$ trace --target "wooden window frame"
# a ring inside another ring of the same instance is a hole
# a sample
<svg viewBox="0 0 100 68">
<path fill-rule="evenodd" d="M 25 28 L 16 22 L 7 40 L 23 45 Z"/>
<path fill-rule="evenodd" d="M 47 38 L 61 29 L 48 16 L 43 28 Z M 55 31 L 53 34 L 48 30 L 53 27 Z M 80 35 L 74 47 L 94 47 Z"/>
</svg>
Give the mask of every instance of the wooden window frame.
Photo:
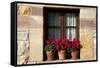
<svg viewBox="0 0 100 68">
<path fill-rule="evenodd" d="M 48 23 L 47 23 L 47 14 L 48 12 L 59 13 L 62 15 L 60 17 L 61 18 L 61 23 L 60 24 L 61 25 L 61 38 L 64 37 L 64 33 L 63 32 L 66 30 L 64 28 L 68 28 L 64 26 L 65 23 L 64 23 L 64 15 L 65 13 L 76 13 L 77 14 L 77 24 L 76 24 L 76 30 L 77 32 L 76 33 L 78 33 L 76 34 L 77 36 L 76 36 L 79 41 L 79 13 L 80 12 L 78 8 L 75 8 L 73 9 L 73 8 L 51 8 L 51 7 L 45 7 L 43 8 L 44 24 L 43 25 L 44 26 L 44 36 L 45 36 L 45 33 L 47 33 L 47 32 L 45 32 L 46 31 L 48 30 L 48 27 L 50 27 L 50 26 L 48 26 Z M 56 28 L 57 26 L 53 26 L 54 27 Z M 73 28 L 75 28 L 74 25 Z M 46 34 L 47 37 L 47 34 Z M 51 26 L 52 27 L 52 26 Z M 62 26 L 63 26 L 63 27 Z M 68 26 L 69 27 L 69 26 Z"/>
<path fill-rule="evenodd" d="M 43 22 L 44 20 L 43 27 L 43 47 L 45 44 L 45 42 L 48 38 L 48 27 L 53 27 L 58 28 L 55 26 L 48 26 L 48 22 L 47 24 L 48 21 L 47 16 L 49 12 L 56 13 L 60 13 L 60 20 L 61 24 L 60 22 L 60 27 L 61 35 L 60 33 L 61 37 L 62 38 L 63 38 L 65 34 L 64 35 L 65 28 L 76 28 L 76 38 L 79 40 L 79 15 L 80 11 L 79 8 L 60 8 L 48 7 L 44 7 L 43 10 Z M 64 14 L 67 13 L 73 13 L 77 14 L 76 18 L 77 24 L 76 22 L 76 27 L 74 25 L 73 27 L 69 26 L 65 27 L 64 24 L 65 24 L 64 19 Z M 44 56 L 45 55 L 46 55 L 44 51 L 43 54 L 43 61 L 46 60 L 46 56 Z M 79 54 L 80 54 L 80 53 L 79 52 Z M 79 57 L 80 59 L 80 56 Z"/>
</svg>

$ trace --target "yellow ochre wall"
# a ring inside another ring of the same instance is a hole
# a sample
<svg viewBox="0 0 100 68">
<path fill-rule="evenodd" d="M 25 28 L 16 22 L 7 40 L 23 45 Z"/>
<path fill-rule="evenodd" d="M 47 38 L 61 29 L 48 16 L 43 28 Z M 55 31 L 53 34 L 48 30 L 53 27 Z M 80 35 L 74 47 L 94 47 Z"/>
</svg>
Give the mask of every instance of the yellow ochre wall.
<svg viewBox="0 0 100 68">
<path fill-rule="evenodd" d="M 95 60 L 96 58 L 96 8 L 81 8 L 80 11 L 80 34 L 79 32 L 80 36 L 80 40 L 83 47 L 81 50 L 80 54 L 80 58 L 82 59 L 91 60 Z"/>
</svg>

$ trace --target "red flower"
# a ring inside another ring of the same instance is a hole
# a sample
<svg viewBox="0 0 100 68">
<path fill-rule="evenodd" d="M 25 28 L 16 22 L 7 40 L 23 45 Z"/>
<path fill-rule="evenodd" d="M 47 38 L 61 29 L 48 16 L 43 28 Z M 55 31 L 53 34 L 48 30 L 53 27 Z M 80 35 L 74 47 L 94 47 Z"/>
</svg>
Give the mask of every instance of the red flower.
<svg viewBox="0 0 100 68">
<path fill-rule="evenodd" d="M 60 39 L 58 42 L 59 47 L 62 43 L 62 41 Z"/>
<path fill-rule="evenodd" d="M 48 41 L 47 39 L 46 44 L 49 45 L 50 43 L 49 39 Z"/>
<path fill-rule="evenodd" d="M 59 45 L 60 41 L 61 40 L 56 39 L 55 42 L 56 45 Z"/>
<path fill-rule="evenodd" d="M 73 42 L 77 41 L 77 39 L 75 38 L 73 38 Z"/>
<path fill-rule="evenodd" d="M 61 49 L 64 50 L 66 48 L 63 46 L 61 46 Z"/>
<path fill-rule="evenodd" d="M 53 42 L 56 40 L 52 38 L 49 40 Z"/>
<path fill-rule="evenodd" d="M 54 41 L 58 42 L 61 41 L 57 39 Z"/>
<path fill-rule="evenodd" d="M 73 50 L 74 48 L 76 47 L 72 45 Z"/>
<path fill-rule="evenodd" d="M 56 43 L 55 39 L 51 38 L 50 41 L 51 42 L 55 44 L 56 44 Z"/>
<path fill-rule="evenodd" d="M 64 46 L 67 48 L 68 48 L 68 45 Z"/>
<path fill-rule="evenodd" d="M 57 45 L 56 48 L 59 52 L 60 48 L 59 45 L 58 47 Z"/>
<path fill-rule="evenodd" d="M 65 46 L 68 48 L 72 45 L 69 43 Z"/>
<path fill-rule="evenodd" d="M 59 50 L 57 51 L 62 50 L 69 49 L 67 50 L 71 49 L 72 49 L 72 50 L 81 48 L 80 41 L 76 41 L 78 40 L 75 38 L 71 41 L 70 41 L 65 37 L 63 38 L 59 40 L 60 39 L 55 39 L 51 38 L 51 39 L 46 41 L 46 45 L 47 44 L 50 49 L 51 47 L 51 51 L 53 49 Z"/>
<path fill-rule="evenodd" d="M 68 39 L 64 38 L 62 39 L 62 43 L 64 43 L 68 41 L 66 40 Z"/>
</svg>

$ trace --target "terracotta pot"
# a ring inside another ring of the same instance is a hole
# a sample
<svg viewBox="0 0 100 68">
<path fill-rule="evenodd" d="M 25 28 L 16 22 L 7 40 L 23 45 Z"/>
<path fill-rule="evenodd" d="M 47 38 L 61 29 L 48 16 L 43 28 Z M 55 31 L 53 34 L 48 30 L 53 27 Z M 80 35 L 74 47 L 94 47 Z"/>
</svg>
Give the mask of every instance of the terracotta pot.
<svg viewBox="0 0 100 68">
<path fill-rule="evenodd" d="M 47 56 L 47 60 L 50 61 L 54 59 L 54 55 L 52 51 L 48 51 L 47 53 L 46 51 Z"/>
<path fill-rule="evenodd" d="M 58 53 L 59 59 L 62 60 L 66 59 L 66 51 L 64 50 L 60 50 Z"/>
<path fill-rule="evenodd" d="M 71 52 L 72 59 L 74 60 L 78 59 L 79 51 L 77 50 L 75 50 Z"/>
</svg>

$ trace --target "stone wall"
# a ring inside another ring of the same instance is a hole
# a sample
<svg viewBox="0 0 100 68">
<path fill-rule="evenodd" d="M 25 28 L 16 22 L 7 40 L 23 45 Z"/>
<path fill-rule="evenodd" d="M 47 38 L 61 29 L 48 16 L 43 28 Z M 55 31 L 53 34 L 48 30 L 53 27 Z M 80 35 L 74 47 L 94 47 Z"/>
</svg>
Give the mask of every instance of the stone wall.
<svg viewBox="0 0 100 68">
<path fill-rule="evenodd" d="M 43 59 L 43 6 L 48 7 L 54 7 L 50 5 L 46 6 L 47 5 L 40 5 L 28 4 L 24 4 L 24 10 L 26 6 L 26 8 L 28 9 L 27 7 L 31 7 L 29 9 L 30 9 L 30 13 L 26 13 L 26 11 L 18 14 L 18 21 L 17 19 L 18 23 L 17 21 L 18 28 L 27 28 L 29 31 L 30 46 L 29 57 L 29 63 L 33 62 L 37 62 L 37 61 L 41 62 Z M 80 9 L 80 21 L 79 32 L 81 44 L 83 48 L 80 51 L 80 59 L 84 60 L 88 60 L 88 59 L 92 60 L 96 59 L 96 9 L 94 8 L 81 7 L 76 7 L 78 8 Z M 59 6 L 57 7 L 67 8 L 77 8 L 75 7 L 67 6 L 68 7 L 63 6 Z M 23 6 L 19 4 L 20 8 L 21 7 Z M 56 7 L 58 6 L 54 6 Z M 21 9 L 20 11 L 22 11 Z"/>
<path fill-rule="evenodd" d="M 29 58 L 28 63 L 33 62 L 42 61 L 43 55 L 43 7 L 39 7 L 35 6 L 36 7 L 27 6 L 27 8 L 25 5 L 23 6 L 20 5 L 20 9 L 23 8 L 26 9 L 24 8 L 28 9 L 29 7 L 31 11 L 29 14 L 28 10 L 26 13 L 26 10 L 23 11 L 23 13 L 21 9 L 20 11 L 21 13 L 19 13 L 17 17 L 18 17 L 17 20 L 17 25 L 19 29 L 20 27 L 20 30 L 24 31 L 21 29 L 27 29 L 29 32 L 29 46 L 30 44 L 29 48 L 30 46 L 29 53 Z"/>
<path fill-rule="evenodd" d="M 95 47 L 96 49 L 96 44 L 93 42 L 96 38 L 96 9 L 94 8 L 80 8 L 80 39 L 82 47 L 83 47 L 80 52 L 80 58 L 82 59 L 91 60 L 95 60 L 96 58 L 96 54 L 95 51 L 96 53 L 95 49 L 96 51 Z"/>
</svg>

